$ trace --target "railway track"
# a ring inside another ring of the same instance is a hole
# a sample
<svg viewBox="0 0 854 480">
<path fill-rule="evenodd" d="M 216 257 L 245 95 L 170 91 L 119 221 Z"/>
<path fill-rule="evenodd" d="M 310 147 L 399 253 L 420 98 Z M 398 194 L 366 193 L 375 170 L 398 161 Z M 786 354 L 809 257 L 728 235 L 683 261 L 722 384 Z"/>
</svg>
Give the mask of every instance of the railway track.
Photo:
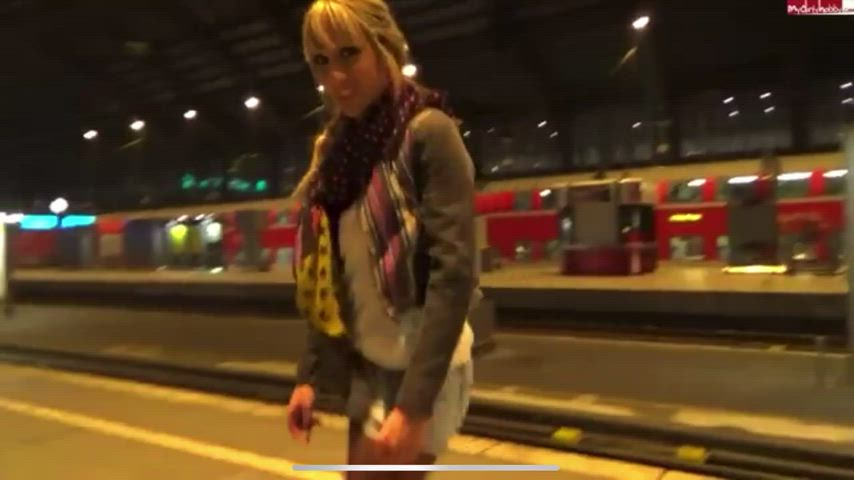
<svg viewBox="0 0 854 480">
<path fill-rule="evenodd" d="M 819 450 L 805 446 L 796 448 L 789 444 L 674 429 L 635 421 L 618 421 L 587 415 L 579 416 L 494 401 L 477 400 L 472 403 L 464 428 L 464 433 L 518 443 L 615 459 L 736 480 L 807 479 L 854 479 L 854 451 L 851 455 Z M 42 350 L 0 344 L 0 361 L 129 379 L 270 402 L 285 403 L 293 386 L 293 379 L 273 375 L 190 368 L 144 360 L 98 356 Z M 334 397 L 322 396 L 318 400 L 320 409 L 333 413 L 341 412 L 342 402 Z"/>
</svg>

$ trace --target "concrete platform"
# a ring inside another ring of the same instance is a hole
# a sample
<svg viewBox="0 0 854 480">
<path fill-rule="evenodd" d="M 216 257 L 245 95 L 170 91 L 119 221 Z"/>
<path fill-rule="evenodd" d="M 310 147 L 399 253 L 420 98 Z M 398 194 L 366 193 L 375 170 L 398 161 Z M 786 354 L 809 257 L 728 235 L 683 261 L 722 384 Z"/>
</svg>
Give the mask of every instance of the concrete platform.
<svg viewBox="0 0 854 480">
<path fill-rule="evenodd" d="M 568 277 L 559 275 L 557 267 L 550 264 L 527 264 L 513 265 L 481 275 L 481 284 L 487 297 L 493 300 L 497 309 L 547 313 L 574 312 L 613 314 L 630 313 L 785 319 L 816 319 L 824 321 L 838 321 L 845 317 L 846 276 L 780 275 L 736 275 L 723 273 L 719 265 L 706 265 L 664 263 L 657 272 L 648 275 L 628 277 Z M 289 301 L 293 294 L 293 281 L 290 271 L 258 272 L 229 271 L 216 274 L 198 271 L 36 270 L 18 270 L 12 278 L 22 292 L 59 293 L 105 293 L 109 291 L 143 295 L 185 295 L 263 300 Z"/>
<path fill-rule="evenodd" d="M 293 466 L 303 464 L 339 464 L 345 461 L 346 420 L 324 414 L 309 446 L 292 441 L 287 432 L 283 406 L 87 375 L 0 364 L 0 463 L 4 480 L 37 480 L 61 478 L 71 480 L 155 479 L 257 480 L 278 479 L 305 480 L 334 480 L 341 477 L 335 473 L 295 472 Z M 658 468 L 522 446 L 481 438 L 460 436 L 453 439 L 449 451 L 438 459 L 444 465 L 552 464 L 562 469 L 557 472 L 524 474 L 524 478 L 558 480 L 703 480 L 707 478 Z M 520 473 L 466 473 L 442 472 L 430 476 L 438 480 L 458 480 L 475 478 L 518 479 Z"/>
<path fill-rule="evenodd" d="M 513 403 L 582 415 L 588 415 L 747 438 L 762 438 L 850 454 L 854 449 L 854 389 L 843 386 L 845 355 L 822 355 L 786 350 L 785 346 L 757 349 L 549 336 L 497 334 L 498 348 L 476 359 L 476 399 Z M 0 321 L 0 344 L 113 357 L 136 358 L 198 368 L 292 376 L 304 342 L 304 322 L 293 319 L 275 319 L 224 314 L 216 315 L 153 308 L 148 310 L 62 306 L 23 306 L 10 321 Z"/>
</svg>

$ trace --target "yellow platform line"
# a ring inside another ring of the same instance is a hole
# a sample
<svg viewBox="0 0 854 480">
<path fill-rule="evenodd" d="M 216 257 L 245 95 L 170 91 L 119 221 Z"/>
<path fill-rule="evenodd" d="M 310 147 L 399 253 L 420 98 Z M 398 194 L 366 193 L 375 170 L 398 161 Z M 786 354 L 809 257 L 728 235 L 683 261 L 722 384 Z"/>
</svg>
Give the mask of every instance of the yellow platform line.
<svg viewBox="0 0 854 480">
<path fill-rule="evenodd" d="M 0 397 L 0 409 L 97 433 L 159 447 L 273 474 L 281 477 L 303 480 L 340 480 L 340 475 L 320 472 L 299 472 L 293 470 L 294 463 L 282 458 L 272 457 L 170 434 L 162 433 L 118 422 L 105 420 L 99 418 Z"/>
</svg>

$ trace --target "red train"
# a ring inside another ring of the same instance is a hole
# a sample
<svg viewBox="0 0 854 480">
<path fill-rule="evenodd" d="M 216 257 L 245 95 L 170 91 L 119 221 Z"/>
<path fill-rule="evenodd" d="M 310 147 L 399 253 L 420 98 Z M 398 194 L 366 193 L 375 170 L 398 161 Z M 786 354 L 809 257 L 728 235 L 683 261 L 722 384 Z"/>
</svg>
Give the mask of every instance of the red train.
<svg viewBox="0 0 854 480">
<path fill-rule="evenodd" d="M 262 263 L 287 269 L 294 233 L 292 201 L 283 199 L 248 203 L 182 207 L 144 212 L 115 213 L 98 217 L 95 227 L 76 235 L 53 231 L 29 231 L 20 233 L 15 242 L 16 255 L 24 263 L 35 265 L 55 265 L 62 238 L 66 244 L 65 251 L 84 251 L 76 263 L 117 266 L 178 263 L 182 266 L 232 265 L 239 262 L 250 244 Z M 659 260 L 722 260 L 727 258 L 730 243 L 727 203 L 731 196 L 746 189 L 768 187 L 756 174 L 761 169 L 758 159 L 683 166 L 646 168 L 631 172 L 631 176 L 642 179 L 644 202 L 654 204 L 653 222 Z M 840 254 L 843 226 L 843 208 L 842 199 L 847 171 L 838 167 L 843 163 L 840 153 L 781 158 L 781 173 L 776 180 L 778 230 L 782 248 L 796 257 L 823 258 Z M 491 181 L 477 196 L 476 207 L 483 223 L 481 244 L 490 245 L 505 259 L 536 260 L 558 257 L 560 251 L 561 229 L 558 209 L 567 186 L 590 178 L 590 174 Z M 609 177 L 629 176 L 629 172 L 609 172 Z M 143 262 L 129 260 L 140 255 L 147 259 Z"/>
<path fill-rule="evenodd" d="M 730 246 L 729 233 L 728 203 L 733 195 L 752 190 L 768 189 L 771 185 L 757 175 L 761 165 L 757 160 L 643 170 L 635 175 L 644 179 L 648 202 L 654 203 L 655 231 L 659 259 L 722 261 L 727 259 Z M 820 260 L 841 254 L 843 225 L 843 200 L 847 171 L 837 167 L 841 162 L 840 155 L 826 155 L 815 157 L 789 157 L 782 162 L 782 171 L 773 183 L 776 193 L 777 228 L 783 261 L 788 254 L 799 260 Z M 528 251 L 528 257 L 541 258 L 553 250 L 546 247 L 559 238 L 558 214 L 554 209 L 500 214 L 486 213 L 488 243 L 505 257 L 512 258 L 522 251 Z M 579 179 L 575 177 L 516 181 L 526 187 L 537 186 L 531 193 L 510 192 L 490 193 L 503 199 L 502 207 L 507 207 L 511 195 L 530 195 L 533 200 L 541 192 L 552 192 Z M 513 182 L 505 182 L 508 187 L 514 187 Z"/>
</svg>

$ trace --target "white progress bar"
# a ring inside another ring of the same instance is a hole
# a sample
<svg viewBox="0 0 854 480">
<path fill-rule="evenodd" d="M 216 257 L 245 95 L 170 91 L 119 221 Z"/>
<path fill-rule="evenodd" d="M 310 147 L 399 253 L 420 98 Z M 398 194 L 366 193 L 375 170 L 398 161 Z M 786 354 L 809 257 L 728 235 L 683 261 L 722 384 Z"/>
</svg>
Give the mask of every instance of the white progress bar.
<svg viewBox="0 0 854 480">
<path fill-rule="evenodd" d="M 429 472 L 442 471 L 485 472 L 550 472 L 559 471 L 559 467 L 555 465 L 296 465 L 292 468 L 296 471 L 331 472 L 386 471 L 390 472 L 401 471 Z"/>
</svg>

